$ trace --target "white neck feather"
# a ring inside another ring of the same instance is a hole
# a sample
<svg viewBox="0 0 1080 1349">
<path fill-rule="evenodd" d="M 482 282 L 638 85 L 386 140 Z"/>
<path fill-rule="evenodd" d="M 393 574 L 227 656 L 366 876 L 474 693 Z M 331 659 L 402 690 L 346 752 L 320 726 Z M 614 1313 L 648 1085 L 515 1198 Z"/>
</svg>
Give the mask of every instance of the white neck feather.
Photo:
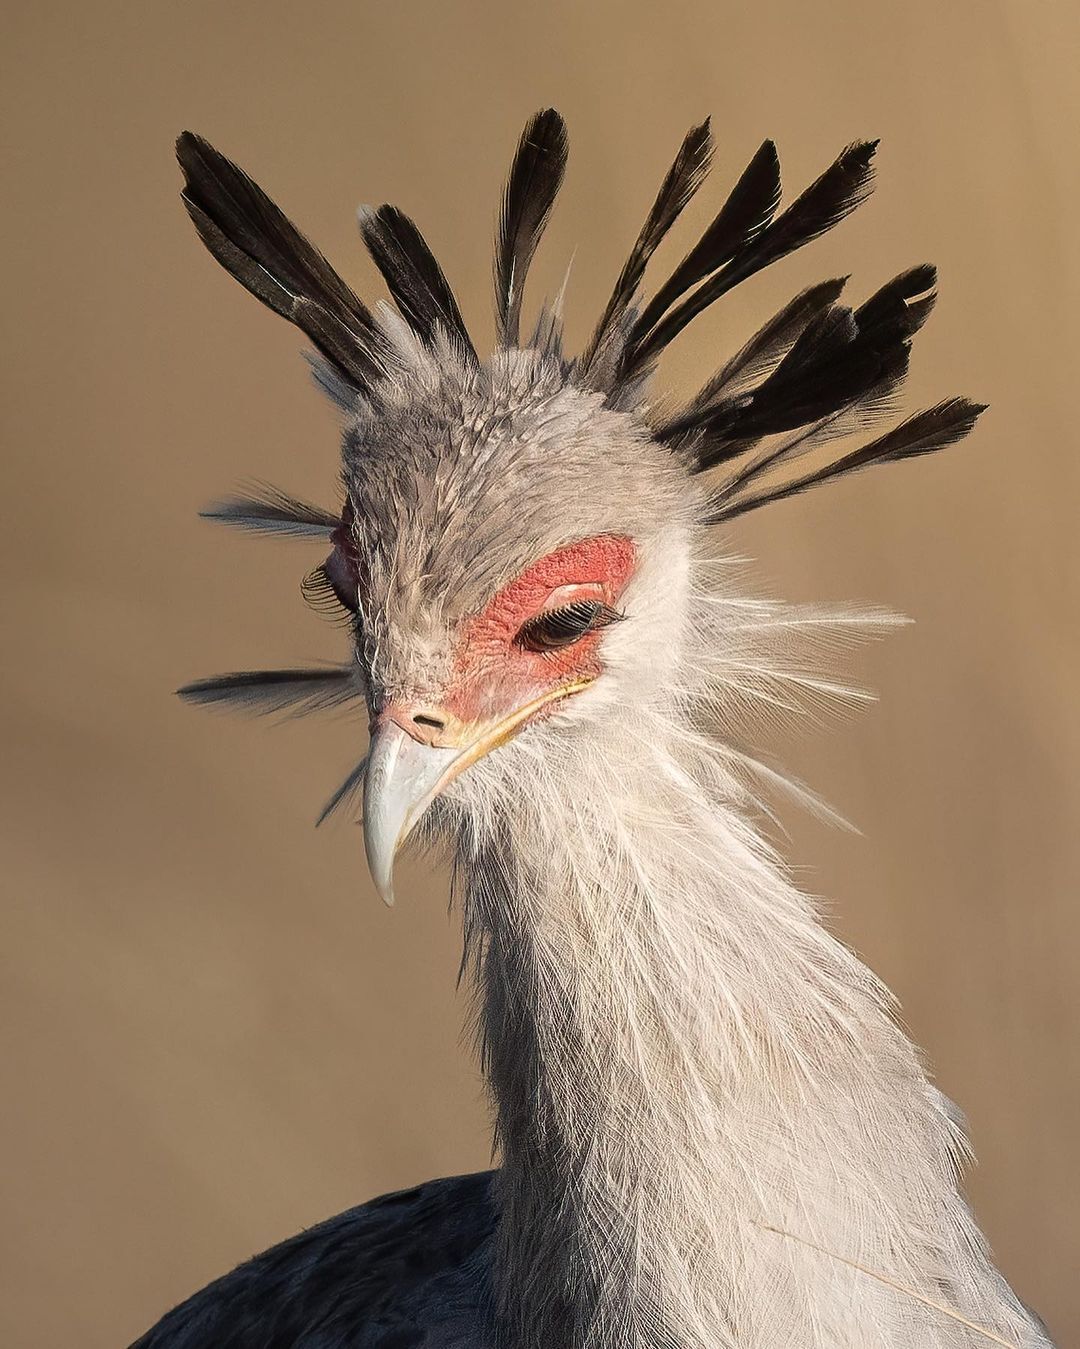
<svg viewBox="0 0 1080 1349">
<path fill-rule="evenodd" d="M 753 825 L 738 758 L 694 730 L 684 680 L 681 695 L 607 713 L 602 730 L 584 721 L 572 735 L 530 735 L 476 777 L 459 847 L 463 909 L 480 983 L 482 1032 L 504 1161 L 497 1274 L 503 1310 L 519 1345 L 531 1349 L 883 1349 L 958 1349 L 997 1343 L 1029 1347 L 1047 1344 L 995 1270 L 956 1184 L 964 1136 L 890 1014 L 888 994 L 853 954 L 829 933 Z M 793 621 L 773 606 L 757 606 L 756 625 Z M 712 629 L 703 592 L 693 630 Z"/>
</svg>

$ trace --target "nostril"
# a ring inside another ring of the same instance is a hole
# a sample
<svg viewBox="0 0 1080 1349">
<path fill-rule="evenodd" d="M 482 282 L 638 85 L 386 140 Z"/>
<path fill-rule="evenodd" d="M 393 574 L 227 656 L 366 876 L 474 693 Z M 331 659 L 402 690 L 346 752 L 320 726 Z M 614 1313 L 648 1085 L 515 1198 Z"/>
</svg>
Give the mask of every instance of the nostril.
<svg viewBox="0 0 1080 1349">
<path fill-rule="evenodd" d="M 426 713 L 417 712 L 413 714 L 412 719 L 415 725 L 429 727 L 436 730 L 441 730 L 445 728 L 445 719 Z"/>
</svg>

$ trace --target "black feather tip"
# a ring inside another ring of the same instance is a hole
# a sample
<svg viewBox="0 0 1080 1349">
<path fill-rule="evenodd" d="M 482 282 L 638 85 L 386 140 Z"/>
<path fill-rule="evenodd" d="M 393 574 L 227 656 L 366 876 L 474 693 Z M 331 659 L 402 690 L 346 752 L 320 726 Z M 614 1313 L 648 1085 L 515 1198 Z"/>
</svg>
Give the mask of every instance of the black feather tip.
<svg viewBox="0 0 1080 1349">
<path fill-rule="evenodd" d="M 588 373 L 602 355 L 612 334 L 618 331 L 622 319 L 632 302 L 642 281 L 649 260 L 703 182 L 711 165 L 713 146 L 709 120 L 690 129 L 662 183 L 656 198 L 617 280 L 610 298 L 580 363 L 582 370 Z"/>
</svg>

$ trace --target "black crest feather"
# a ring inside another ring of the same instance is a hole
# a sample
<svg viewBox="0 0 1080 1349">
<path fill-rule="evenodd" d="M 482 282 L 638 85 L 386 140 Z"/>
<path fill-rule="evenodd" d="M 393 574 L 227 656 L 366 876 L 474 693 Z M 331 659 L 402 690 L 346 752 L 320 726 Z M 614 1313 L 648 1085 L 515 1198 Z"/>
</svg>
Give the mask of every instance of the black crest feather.
<svg viewBox="0 0 1080 1349">
<path fill-rule="evenodd" d="M 929 409 L 914 415 L 882 436 L 826 466 L 786 483 L 734 501 L 719 504 L 707 517 L 708 524 L 727 521 L 764 505 L 796 495 L 818 485 L 869 466 L 925 455 L 950 446 L 968 434 L 986 407 L 964 398 L 956 397 L 944 401 Z"/>
<path fill-rule="evenodd" d="M 441 268 L 415 223 L 396 207 L 384 205 L 373 211 L 362 209 L 359 220 L 362 237 L 402 315 L 425 344 L 432 345 L 437 328 L 443 327 L 475 364 L 477 357 L 452 290 Z"/>
<path fill-rule="evenodd" d="M 921 264 L 902 273 L 884 285 L 856 311 L 856 321 L 861 333 L 887 341 L 892 333 L 901 333 L 909 339 L 919 330 L 929 316 L 936 301 L 935 287 L 937 280 L 936 268 L 930 264 Z"/>
<path fill-rule="evenodd" d="M 645 308 L 635 326 L 636 330 L 647 333 L 685 292 L 728 262 L 748 246 L 771 221 L 779 203 L 781 191 L 780 164 L 775 144 L 767 139 L 755 155 L 709 227 Z"/>
<path fill-rule="evenodd" d="M 921 265 L 889 281 L 856 310 L 834 304 L 817 311 L 770 374 L 753 390 L 694 404 L 690 412 L 666 427 L 663 434 L 669 439 L 697 433 L 695 450 L 698 469 L 707 469 L 739 455 L 760 438 L 806 427 L 846 410 L 862 407 L 865 415 L 888 404 L 888 398 L 907 373 L 911 337 L 927 317 L 933 302 L 934 268 Z M 770 457 L 752 467 L 755 475 L 773 461 Z"/>
<path fill-rule="evenodd" d="M 674 162 L 668 172 L 628 258 L 620 273 L 611 296 L 581 361 L 581 369 L 587 372 L 603 349 L 611 333 L 617 330 L 641 283 L 648 261 L 703 181 L 711 165 L 712 141 L 709 120 L 691 129 L 684 139 Z"/>
<path fill-rule="evenodd" d="M 511 168 L 503 199 L 497 238 L 495 261 L 495 303 L 498 340 L 505 346 L 516 346 L 519 340 L 523 288 L 528 270 L 548 220 L 564 175 L 568 151 L 567 131 L 561 116 L 551 108 L 534 115 L 523 131 Z"/>
<path fill-rule="evenodd" d="M 326 360 L 358 391 L 365 391 L 385 370 L 386 344 L 368 309 L 329 264 L 254 181 L 204 139 L 185 130 L 176 142 L 177 157 L 186 179 L 182 197 L 198 233 L 213 256 L 259 300 L 303 330 Z"/>
<path fill-rule="evenodd" d="M 639 323 L 632 331 L 623 365 L 624 377 L 630 378 L 652 363 L 680 331 L 708 306 L 753 274 L 829 231 L 865 200 L 872 186 L 872 158 L 878 142 L 859 142 L 845 149 L 835 162 L 788 207 L 728 262 L 647 331 Z"/>
<path fill-rule="evenodd" d="M 177 693 L 184 701 L 198 705 L 217 706 L 254 715 L 281 713 L 294 716 L 336 708 L 362 697 L 362 690 L 357 682 L 355 665 L 345 666 L 238 672 L 195 681 L 180 688 Z"/>
<path fill-rule="evenodd" d="M 704 410 L 736 392 L 757 377 L 768 373 L 790 348 L 811 322 L 836 301 L 844 288 L 847 278 L 836 278 L 811 286 L 797 295 L 753 335 L 706 384 L 678 420 L 661 430 L 661 439 L 666 439 L 681 426 L 693 424 Z"/>
<path fill-rule="evenodd" d="M 283 536 L 327 539 L 341 523 L 340 516 L 287 494 L 268 484 L 253 484 L 248 491 L 213 502 L 200 512 L 201 517 L 252 532 Z"/>
</svg>

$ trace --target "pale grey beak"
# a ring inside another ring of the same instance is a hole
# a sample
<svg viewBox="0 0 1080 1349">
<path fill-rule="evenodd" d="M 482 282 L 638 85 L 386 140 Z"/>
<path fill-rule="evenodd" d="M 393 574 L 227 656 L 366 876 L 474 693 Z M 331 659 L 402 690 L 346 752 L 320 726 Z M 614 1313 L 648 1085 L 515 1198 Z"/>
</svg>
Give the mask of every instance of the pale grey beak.
<svg viewBox="0 0 1080 1349">
<path fill-rule="evenodd" d="M 393 722 L 386 721 L 372 729 L 365 774 L 363 821 L 366 852 L 372 879 L 385 904 L 393 905 L 392 870 L 396 853 L 423 813 L 450 776 L 451 765 L 463 755 L 459 747 L 434 747 L 420 744 Z"/>
<path fill-rule="evenodd" d="M 428 806 L 450 782 L 496 747 L 508 741 L 543 705 L 567 698 L 589 686 L 591 676 L 543 692 L 496 721 L 458 726 L 461 743 L 441 747 L 421 744 L 384 713 L 372 728 L 364 778 L 364 803 L 363 818 L 366 852 L 372 878 L 381 897 L 389 905 L 393 904 L 392 871 L 395 855 Z"/>
</svg>

